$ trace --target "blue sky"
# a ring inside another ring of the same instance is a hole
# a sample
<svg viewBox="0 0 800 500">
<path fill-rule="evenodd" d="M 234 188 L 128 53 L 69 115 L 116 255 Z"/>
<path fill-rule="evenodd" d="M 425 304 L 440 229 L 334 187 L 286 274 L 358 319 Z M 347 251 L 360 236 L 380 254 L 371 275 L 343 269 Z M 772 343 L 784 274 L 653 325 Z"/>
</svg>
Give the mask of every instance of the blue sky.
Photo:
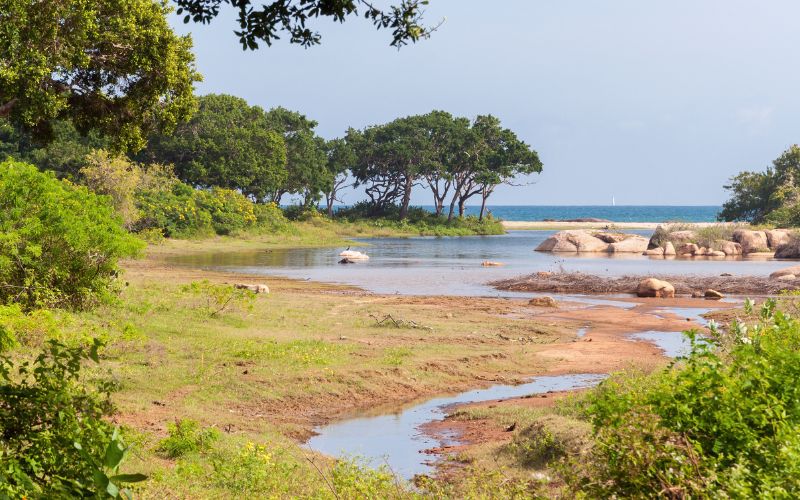
<svg viewBox="0 0 800 500">
<path fill-rule="evenodd" d="M 243 53 L 234 34 L 234 17 L 225 14 L 208 26 L 172 22 L 180 33 L 193 33 L 198 66 L 205 79 L 198 87 L 198 93 L 230 93 L 267 108 L 279 105 L 299 111 L 320 122 L 318 132 L 328 138 L 341 135 L 348 126 L 360 127 L 438 108 L 467 117 L 492 112 L 539 152 L 545 169 L 526 186 L 499 188 L 490 204 L 609 204 L 613 195 L 618 204 L 720 204 L 727 196 L 721 185 L 741 169 L 763 169 L 788 146 L 800 140 L 800 67 L 796 63 L 800 35 L 795 23 L 800 16 L 800 2 L 789 0 L 680 0 L 652 2 L 637 0 L 431 0 L 425 16 L 430 25 L 445 20 L 432 38 L 398 51 L 388 46 L 389 33 L 376 31 L 360 17 L 339 25 L 323 21 L 316 24 L 324 36 L 322 45 L 307 50 L 284 42 Z M 415 192 L 413 203 L 430 204 L 424 191 Z M 345 201 L 356 201 L 359 194 L 351 192 Z"/>
</svg>

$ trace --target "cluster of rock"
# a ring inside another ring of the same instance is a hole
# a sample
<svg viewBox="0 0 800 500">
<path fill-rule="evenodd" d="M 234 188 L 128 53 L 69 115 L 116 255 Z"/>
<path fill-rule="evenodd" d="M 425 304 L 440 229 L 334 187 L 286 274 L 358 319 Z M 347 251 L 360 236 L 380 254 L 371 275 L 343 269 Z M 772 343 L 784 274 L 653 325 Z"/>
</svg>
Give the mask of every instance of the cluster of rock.
<svg viewBox="0 0 800 500">
<path fill-rule="evenodd" d="M 547 252 L 577 253 L 584 252 L 627 253 L 641 253 L 647 250 L 649 240 L 639 235 L 610 232 L 593 232 L 586 230 L 565 230 L 557 233 L 548 238 L 535 249 L 536 251 Z"/>
<path fill-rule="evenodd" d="M 675 298 L 675 287 L 670 283 L 666 281 L 653 278 L 646 278 L 639 283 L 636 292 L 637 296 L 642 297 L 667 298 Z M 703 292 L 694 292 L 692 295 L 693 298 L 704 298 L 710 300 L 718 300 L 724 298 L 724 294 L 712 289 L 707 289 Z"/>
<path fill-rule="evenodd" d="M 743 255 L 764 252 L 773 252 L 790 243 L 790 231 L 783 229 L 760 231 L 756 230 L 738 229 L 733 232 L 731 240 L 719 240 L 712 242 L 706 246 L 698 243 L 699 238 L 696 232 L 691 230 L 685 230 L 670 232 L 664 235 L 663 230 L 657 229 L 651 240 L 646 254 L 656 256 L 660 255 L 721 257 Z M 664 245 L 659 245 L 657 241 L 666 241 Z"/>
<path fill-rule="evenodd" d="M 800 266 L 794 266 L 786 268 L 774 272 L 770 274 L 770 278 L 773 279 L 783 281 L 793 281 L 800 278 Z"/>
</svg>

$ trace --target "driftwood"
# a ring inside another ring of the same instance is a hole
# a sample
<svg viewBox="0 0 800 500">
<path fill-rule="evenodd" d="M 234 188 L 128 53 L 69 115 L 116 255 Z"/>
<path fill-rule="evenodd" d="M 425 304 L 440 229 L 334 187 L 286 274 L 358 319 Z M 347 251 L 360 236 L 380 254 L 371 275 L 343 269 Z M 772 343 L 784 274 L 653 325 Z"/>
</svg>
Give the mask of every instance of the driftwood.
<svg viewBox="0 0 800 500">
<path fill-rule="evenodd" d="M 432 331 L 433 329 L 430 327 L 422 325 L 414 321 L 400 319 L 396 319 L 390 314 L 385 315 L 382 319 L 372 314 L 369 316 L 374 319 L 376 322 L 374 326 L 381 327 L 386 327 L 388 326 L 397 328 L 420 329 Z"/>
<path fill-rule="evenodd" d="M 689 295 L 693 292 L 711 289 L 730 295 L 774 295 L 785 290 L 800 290 L 800 280 L 792 281 L 777 280 L 766 277 L 744 276 L 647 275 L 614 277 L 599 276 L 577 272 L 542 273 L 491 282 L 490 285 L 500 290 L 513 291 L 586 294 L 635 294 L 638 284 L 645 278 L 655 278 L 671 283 L 675 288 L 676 295 Z"/>
</svg>

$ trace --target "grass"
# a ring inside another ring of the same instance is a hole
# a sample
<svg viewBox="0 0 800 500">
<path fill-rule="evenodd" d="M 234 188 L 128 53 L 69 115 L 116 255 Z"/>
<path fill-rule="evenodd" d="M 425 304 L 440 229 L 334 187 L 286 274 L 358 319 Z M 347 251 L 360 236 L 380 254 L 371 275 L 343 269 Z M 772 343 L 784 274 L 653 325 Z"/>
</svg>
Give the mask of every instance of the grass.
<svg viewBox="0 0 800 500">
<path fill-rule="evenodd" d="M 111 377 L 118 389 L 114 397 L 118 412 L 115 421 L 124 426 L 126 439 L 136 443 L 136 451 L 127 468 L 151 476 L 136 493 L 143 498 L 169 497 L 296 496 L 332 497 L 328 483 L 351 494 L 341 498 L 397 496 L 398 487 L 379 472 L 366 472 L 355 463 L 336 464 L 297 448 L 316 424 L 336 416 L 382 404 L 397 404 L 445 392 L 470 389 L 501 377 L 513 379 L 545 369 L 549 362 L 537 357 L 535 344 L 571 340 L 575 330 L 567 325 L 540 322 L 514 314 L 524 302 L 471 298 L 374 296 L 346 287 L 262 277 L 249 277 L 165 267 L 156 259 L 127 263 L 126 286 L 119 300 L 90 312 L 76 314 L 56 313 L 49 319 L 71 342 L 99 335 L 109 341 L 98 376 Z M 268 283 L 272 293 L 248 296 L 247 303 L 208 314 L 204 293 L 215 294 L 228 283 L 247 280 Z M 375 318 L 390 315 L 426 328 L 375 328 Z M 502 338 L 530 338 L 532 343 L 523 345 Z M 253 448 L 271 456 L 269 464 Z M 36 336 L 48 336 L 49 329 L 44 327 Z"/>
</svg>

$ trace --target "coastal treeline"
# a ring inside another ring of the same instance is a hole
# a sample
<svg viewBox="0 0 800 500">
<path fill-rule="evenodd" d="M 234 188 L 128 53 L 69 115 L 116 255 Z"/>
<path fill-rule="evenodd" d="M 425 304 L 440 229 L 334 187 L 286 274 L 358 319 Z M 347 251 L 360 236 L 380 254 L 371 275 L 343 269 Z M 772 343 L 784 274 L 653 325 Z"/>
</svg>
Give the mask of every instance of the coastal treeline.
<svg viewBox="0 0 800 500">
<path fill-rule="evenodd" d="M 724 221 L 745 221 L 758 224 L 767 224 L 782 227 L 800 227 L 800 146 L 793 145 L 772 162 L 771 166 L 762 171 L 744 171 L 733 177 L 725 187 L 731 194 L 730 199 L 725 202 L 718 218 Z"/>
</svg>

